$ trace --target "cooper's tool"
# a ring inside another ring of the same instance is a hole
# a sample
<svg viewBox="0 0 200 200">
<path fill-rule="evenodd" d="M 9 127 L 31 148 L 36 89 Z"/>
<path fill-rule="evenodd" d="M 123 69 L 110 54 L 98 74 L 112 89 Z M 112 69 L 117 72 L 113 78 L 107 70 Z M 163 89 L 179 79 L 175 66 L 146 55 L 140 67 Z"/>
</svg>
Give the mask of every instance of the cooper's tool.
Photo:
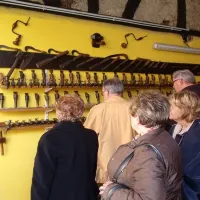
<svg viewBox="0 0 200 200">
<path fill-rule="evenodd" d="M 156 79 L 154 75 L 151 75 L 151 85 L 155 86 L 154 85 L 156 84 Z"/>
<path fill-rule="evenodd" d="M 42 70 L 42 79 L 41 86 L 45 87 L 47 84 L 46 79 L 46 75 L 45 70 Z"/>
<path fill-rule="evenodd" d="M 87 103 L 88 105 L 90 102 L 90 95 L 86 92 L 85 91 L 85 95 Z"/>
<path fill-rule="evenodd" d="M 142 40 L 146 37 L 148 36 L 146 35 L 138 38 L 137 39 L 133 33 L 127 33 L 126 35 L 125 33 L 125 37 L 124 35 L 126 42 L 127 43 L 122 43 L 121 46 L 123 48 L 127 48 L 128 44 L 128 39 L 127 38 L 132 35 L 135 40 L 138 41 Z"/>
<path fill-rule="evenodd" d="M 35 72 L 35 70 L 31 70 L 32 75 L 31 73 L 33 85 L 35 86 L 35 81 L 36 83 L 37 76 Z"/>
<path fill-rule="evenodd" d="M 18 48 L 15 48 L 4 45 L 0 45 L 0 49 L 3 49 L 1 48 L 5 49 L 17 51 L 22 51 Z"/>
<path fill-rule="evenodd" d="M 150 82 L 150 80 L 148 74 L 144 74 L 146 75 L 145 80 L 145 86 L 149 86 Z"/>
<path fill-rule="evenodd" d="M 47 54 L 48 53 L 42 50 L 37 49 L 31 46 L 25 46 L 25 48 L 24 48 L 27 53 L 29 50 L 30 50 L 41 53 Z"/>
<path fill-rule="evenodd" d="M 119 77 L 117 73 L 118 72 L 114 72 L 114 78 L 118 78 L 119 80 Z"/>
<path fill-rule="evenodd" d="M 127 62 L 130 60 L 127 59 L 126 61 L 126 59 L 122 61 L 119 65 L 115 67 L 112 71 L 114 71 L 118 69 L 122 66 Z"/>
<path fill-rule="evenodd" d="M 76 72 L 77 82 L 80 87 L 81 85 L 81 77 L 79 72 Z"/>
<path fill-rule="evenodd" d="M 59 54 L 52 57 L 53 58 L 48 58 L 44 60 L 37 63 L 36 64 L 37 67 L 40 68 L 41 68 L 47 65 L 55 60 L 56 60 L 64 56 L 68 55 L 69 51 L 65 51 L 61 53 L 59 53 Z"/>
<path fill-rule="evenodd" d="M 25 100 L 26 108 L 28 108 L 29 104 L 29 97 L 28 93 L 25 93 Z"/>
<path fill-rule="evenodd" d="M 74 84 L 74 75 L 72 71 L 69 71 L 69 73 L 70 85 L 73 86 Z"/>
<path fill-rule="evenodd" d="M 52 51 L 58 54 L 61 53 L 62 53 L 62 51 L 58 51 L 52 48 L 49 48 L 48 50 L 48 54 L 51 54 Z"/>
<path fill-rule="evenodd" d="M 138 85 L 141 86 L 143 85 L 143 79 L 141 75 L 139 73 L 138 76 Z"/>
<path fill-rule="evenodd" d="M 98 77 L 97 73 L 95 71 L 94 76 L 94 85 L 98 85 L 99 84 Z"/>
<path fill-rule="evenodd" d="M 35 80 L 34 86 L 37 86 L 39 89 L 40 83 L 38 78 L 37 77 Z"/>
<path fill-rule="evenodd" d="M 33 82 L 31 78 L 29 81 L 29 87 L 33 88 L 31 87 L 33 87 Z"/>
<path fill-rule="evenodd" d="M 15 32 L 15 28 L 17 28 L 19 22 L 25 25 L 26 26 L 27 26 L 30 19 L 30 16 L 27 21 L 28 22 L 24 22 L 20 20 L 15 21 L 12 26 L 12 31 L 16 36 L 17 34 L 17 37 L 15 41 L 13 41 L 13 44 L 18 46 L 22 37 L 22 35 Z"/>
<path fill-rule="evenodd" d="M 2 131 L 0 131 L 0 138 L 1 152 L 2 157 L 4 154 L 4 143 L 6 143 L 6 139 L 7 138 L 3 137 Z"/>
<path fill-rule="evenodd" d="M 70 94 L 68 92 L 68 91 L 64 91 L 64 95 Z"/>
<path fill-rule="evenodd" d="M 24 54 L 22 61 L 19 67 L 22 71 L 23 70 L 26 69 L 32 60 L 34 56 L 34 54 Z"/>
<path fill-rule="evenodd" d="M 89 54 L 85 54 L 81 53 L 76 50 L 74 50 L 73 49 L 72 54 L 74 57 L 76 53 L 77 54 L 79 55 L 73 58 L 73 59 L 66 62 L 58 66 L 62 69 L 63 69 L 70 65 L 70 64 L 83 57 L 89 57 Z"/>
<path fill-rule="evenodd" d="M 125 57 L 123 58 L 128 59 L 128 55 L 126 54 L 114 54 L 109 56 L 108 56 L 101 61 L 102 62 L 97 63 L 94 65 L 88 68 L 90 69 L 90 70 L 95 68 L 101 65 L 102 65 L 102 64 L 107 62 L 113 58 L 120 56 L 118 57 Z"/>
<path fill-rule="evenodd" d="M 75 94 L 80 97 L 80 95 L 78 91 L 74 91 Z"/>
<path fill-rule="evenodd" d="M 168 77 L 165 73 L 164 77 L 163 82 L 165 86 L 169 86 L 169 82 Z"/>
<path fill-rule="evenodd" d="M 103 75 L 102 83 L 107 80 L 107 76 L 104 72 L 102 73 Z"/>
<path fill-rule="evenodd" d="M 131 75 L 131 81 L 130 82 L 132 86 L 135 86 L 136 84 L 136 78 L 134 74 L 132 72 Z"/>
<path fill-rule="evenodd" d="M 3 93 L 0 93 L 0 96 L 1 108 L 5 107 L 4 106 L 4 97 Z"/>
<path fill-rule="evenodd" d="M 67 88 L 69 85 L 68 78 L 67 80 L 66 78 L 64 84 Z"/>
<path fill-rule="evenodd" d="M 17 85 L 19 89 L 21 86 L 21 81 L 19 77 L 17 80 L 16 86 Z"/>
<path fill-rule="evenodd" d="M 91 57 L 93 58 L 90 58 L 85 61 L 81 63 L 76 65 L 76 68 L 80 68 L 86 64 L 87 64 L 92 61 L 96 59 L 96 57 Z"/>
<path fill-rule="evenodd" d="M 60 81 L 59 86 L 63 87 L 64 85 L 64 80 L 65 76 L 63 71 L 61 69 L 60 72 Z"/>
<path fill-rule="evenodd" d="M 55 98 L 56 103 L 60 97 L 60 93 L 59 95 L 58 90 L 55 90 L 55 96 L 54 94 Z"/>
<path fill-rule="evenodd" d="M 122 81 L 124 85 L 127 85 L 128 81 L 127 80 L 126 74 L 124 72 L 123 75 L 123 80 Z"/>
<path fill-rule="evenodd" d="M 15 87 L 15 81 L 13 77 L 11 80 L 11 85 L 14 89 Z"/>
<path fill-rule="evenodd" d="M 93 33 L 95 34 L 91 35 L 92 43 L 92 47 L 97 48 L 99 48 L 101 46 L 105 46 L 106 44 L 104 40 L 104 38 L 101 34 L 97 33 Z"/>
<path fill-rule="evenodd" d="M 159 86 L 163 86 L 163 79 L 161 74 L 158 75 L 159 81 Z"/>
<path fill-rule="evenodd" d="M 152 60 L 147 60 L 144 64 L 138 71 L 140 72 L 144 71 L 142 70 L 144 69 L 148 66 L 150 65 L 151 61 Z"/>
<path fill-rule="evenodd" d="M 39 107 L 39 103 L 40 97 L 38 93 L 35 93 L 36 106 Z"/>
<path fill-rule="evenodd" d="M 100 102 L 100 95 L 98 91 L 95 91 L 95 94 L 98 105 Z"/>
<path fill-rule="evenodd" d="M 118 56 L 114 59 L 108 64 L 104 67 L 103 66 L 102 71 L 106 70 L 107 69 L 115 63 L 120 60 L 120 57 Z"/>
<path fill-rule="evenodd" d="M 24 53 L 20 52 L 18 52 L 16 56 L 16 58 L 8 73 L 5 78 L 6 87 L 9 88 L 10 84 L 10 81 L 9 80 L 12 74 L 16 67 L 18 67 L 20 63 L 22 60 Z"/>
<path fill-rule="evenodd" d="M 14 108 L 17 108 L 18 98 L 18 93 L 17 92 L 13 92 L 14 106 Z"/>
<path fill-rule="evenodd" d="M 132 93 L 129 91 L 127 91 L 127 92 L 129 99 L 132 99 Z"/>
<path fill-rule="evenodd" d="M 134 64 L 138 59 L 131 61 L 128 65 L 124 67 L 121 71 L 125 71 L 126 70 Z"/>
<path fill-rule="evenodd" d="M 19 71 L 20 75 L 20 86 L 26 86 L 25 79 L 25 73 L 24 75 L 23 71 Z"/>
<path fill-rule="evenodd" d="M 91 76 L 89 72 L 86 72 L 87 85 L 91 85 Z"/>
<path fill-rule="evenodd" d="M 57 86 L 55 77 L 53 73 L 53 70 L 49 70 L 50 74 L 49 75 L 49 79 L 47 84 L 48 86 L 52 86 L 56 87 Z"/>
<path fill-rule="evenodd" d="M 47 91 L 46 93 L 45 91 L 44 96 L 46 104 L 47 109 L 49 106 L 49 99 L 50 99 Z"/>
</svg>

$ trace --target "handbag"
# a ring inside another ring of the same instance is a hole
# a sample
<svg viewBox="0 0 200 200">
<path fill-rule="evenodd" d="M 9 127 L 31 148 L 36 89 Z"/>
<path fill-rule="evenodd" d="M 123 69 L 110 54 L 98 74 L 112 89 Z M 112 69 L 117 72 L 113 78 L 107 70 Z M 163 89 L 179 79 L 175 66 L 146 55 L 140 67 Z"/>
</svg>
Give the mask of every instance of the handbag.
<svg viewBox="0 0 200 200">
<path fill-rule="evenodd" d="M 142 146 L 146 146 L 149 147 L 156 153 L 157 157 L 158 160 L 163 163 L 165 170 L 166 168 L 166 166 L 164 160 L 163 155 L 155 146 L 151 144 L 146 143 L 144 144 L 143 144 L 136 146 L 133 150 L 123 161 L 120 165 L 118 169 L 116 171 L 111 181 L 114 183 L 117 183 L 117 180 L 120 175 L 123 171 L 125 167 L 126 167 L 133 157 L 134 155 L 135 149 Z M 108 193 L 108 198 L 106 199 L 110 200 L 111 197 L 116 190 L 124 188 L 125 189 L 129 188 L 128 187 L 124 185 L 120 184 L 118 184 L 111 188 L 111 189 Z"/>
</svg>

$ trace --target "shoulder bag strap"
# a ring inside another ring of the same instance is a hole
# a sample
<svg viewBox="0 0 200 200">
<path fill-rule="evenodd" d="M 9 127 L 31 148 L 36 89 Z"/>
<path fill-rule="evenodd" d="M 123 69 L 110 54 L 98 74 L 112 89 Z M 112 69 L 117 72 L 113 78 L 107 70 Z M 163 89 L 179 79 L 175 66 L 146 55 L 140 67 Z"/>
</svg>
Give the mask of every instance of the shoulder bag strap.
<svg viewBox="0 0 200 200">
<path fill-rule="evenodd" d="M 123 171 L 124 169 L 128 164 L 132 158 L 133 158 L 135 149 L 141 146 L 147 146 L 151 148 L 156 154 L 159 161 L 163 163 L 164 167 L 166 168 L 164 160 L 163 155 L 154 145 L 150 144 L 149 144 L 145 143 L 147 144 L 142 144 L 135 147 L 131 153 L 125 158 L 115 173 L 113 177 L 112 182 L 117 183 L 117 180 L 119 176 Z"/>
</svg>

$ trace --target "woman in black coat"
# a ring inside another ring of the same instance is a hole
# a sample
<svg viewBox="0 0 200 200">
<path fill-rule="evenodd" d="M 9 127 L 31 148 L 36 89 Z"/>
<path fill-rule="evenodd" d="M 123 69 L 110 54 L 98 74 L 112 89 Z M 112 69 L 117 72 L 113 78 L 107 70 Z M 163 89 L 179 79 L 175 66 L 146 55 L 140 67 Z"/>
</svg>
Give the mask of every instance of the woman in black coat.
<svg viewBox="0 0 200 200">
<path fill-rule="evenodd" d="M 56 104 L 56 113 L 59 123 L 55 125 L 55 127 L 44 134 L 39 141 L 34 167 L 31 192 L 31 200 L 97 200 L 98 188 L 95 180 L 97 160 L 98 142 L 97 134 L 92 130 L 84 128 L 82 124 L 78 120 L 82 115 L 84 111 L 84 103 L 82 99 L 76 95 L 65 95 L 58 100 Z"/>
</svg>

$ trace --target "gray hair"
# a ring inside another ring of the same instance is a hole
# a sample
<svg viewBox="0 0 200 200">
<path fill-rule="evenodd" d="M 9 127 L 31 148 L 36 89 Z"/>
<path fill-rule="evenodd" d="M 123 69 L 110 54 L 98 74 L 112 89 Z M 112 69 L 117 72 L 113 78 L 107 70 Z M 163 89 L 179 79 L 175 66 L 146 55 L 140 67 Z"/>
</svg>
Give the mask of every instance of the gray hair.
<svg viewBox="0 0 200 200">
<path fill-rule="evenodd" d="M 179 79 L 183 79 L 185 82 L 190 83 L 195 83 L 195 77 L 193 73 L 189 70 L 187 69 L 183 69 L 185 70 L 179 70 L 174 72 L 172 76 L 173 76 L 173 81 Z"/>
<path fill-rule="evenodd" d="M 137 115 L 139 119 L 141 124 L 148 128 L 158 126 L 164 126 L 167 121 L 169 117 L 170 105 L 168 99 L 158 91 L 149 91 L 140 94 L 134 99 L 133 100 L 130 107 L 130 114 L 133 116 Z"/>
<path fill-rule="evenodd" d="M 123 81 L 121 81 L 117 78 L 112 78 L 114 79 L 109 79 L 104 81 L 103 84 L 103 88 L 109 91 L 109 93 L 114 94 L 122 94 L 124 90 L 124 86 L 122 82 Z"/>
</svg>

